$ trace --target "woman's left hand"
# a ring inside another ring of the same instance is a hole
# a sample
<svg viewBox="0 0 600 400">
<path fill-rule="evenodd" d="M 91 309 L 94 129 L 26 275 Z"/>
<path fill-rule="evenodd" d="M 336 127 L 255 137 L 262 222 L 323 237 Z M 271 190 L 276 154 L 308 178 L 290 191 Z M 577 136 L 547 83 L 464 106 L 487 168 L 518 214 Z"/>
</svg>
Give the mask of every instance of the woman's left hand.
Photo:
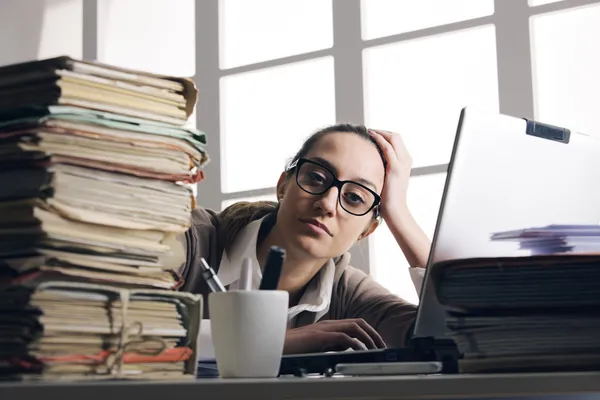
<svg viewBox="0 0 600 400">
<path fill-rule="evenodd" d="M 383 151 L 387 164 L 384 185 L 381 195 L 381 214 L 405 256 L 410 266 L 415 267 L 426 267 L 431 246 L 431 242 L 419 226 L 408 209 L 407 200 L 407 192 L 412 164 L 412 159 L 399 134 L 380 130 L 369 130 L 372 136 Z"/>
<path fill-rule="evenodd" d="M 385 180 L 383 189 L 381 195 L 381 204 L 380 209 L 382 217 L 387 220 L 392 212 L 404 211 L 408 211 L 407 202 L 407 192 L 412 164 L 412 159 L 400 135 L 392 132 L 380 130 L 369 129 L 370 134 L 375 140 L 383 152 L 387 163 Z"/>
</svg>

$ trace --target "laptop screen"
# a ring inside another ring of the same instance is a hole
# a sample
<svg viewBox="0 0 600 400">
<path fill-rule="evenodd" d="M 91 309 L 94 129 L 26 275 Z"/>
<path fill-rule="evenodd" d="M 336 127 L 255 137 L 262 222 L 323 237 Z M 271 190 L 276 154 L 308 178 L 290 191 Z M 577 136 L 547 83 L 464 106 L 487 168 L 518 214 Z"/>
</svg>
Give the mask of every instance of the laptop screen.
<svg viewBox="0 0 600 400">
<path fill-rule="evenodd" d="M 479 257 L 522 256 L 530 255 L 529 251 L 520 249 L 516 243 L 490 240 L 491 235 L 497 232 L 554 224 L 596 224 L 600 219 L 600 141 L 597 137 L 571 132 L 567 135 L 544 135 L 555 131 L 545 125 L 519 118 L 465 108 L 461 114 L 444 189 L 426 274 L 420 295 L 420 302 L 415 329 L 415 337 L 443 337 L 445 333 L 445 308 L 438 303 L 430 277 L 430 270 L 435 263 L 446 260 Z"/>
</svg>

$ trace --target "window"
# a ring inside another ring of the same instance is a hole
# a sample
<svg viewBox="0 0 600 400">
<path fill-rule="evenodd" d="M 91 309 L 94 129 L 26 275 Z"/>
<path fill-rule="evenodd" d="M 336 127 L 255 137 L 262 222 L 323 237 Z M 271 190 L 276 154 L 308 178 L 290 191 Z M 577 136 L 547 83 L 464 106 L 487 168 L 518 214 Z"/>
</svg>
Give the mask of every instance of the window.
<svg viewBox="0 0 600 400">
<path fill-rule="evenodd" d="M 124 67 L 142 70 L 155 73 L 182 76 L 193 76 L 195 71 L 195 33 L 194 0 L 103 0 L 98 2 L 98 59 L 104 62 Z"/>
<path fill-rule="evenodd" d="M 364 65 L 365 119 L 368 126 L 378 127 L 403 133 L 403 138 L 413 158 L 415 167 L 448 163 L 460 112 L 464 106 L 471 105 L 498 111 L 497 74 L 494 27 L 488 25 L 483 27 L 366 49 L 364 55 Z"/>
<path fill-rule="evenodd" d="M 332 4 L 330 0 L 219 0 L 220 67 L 226 69 L 328 48 L 333 45 L 332 16 Z"/>
<path fill-rule="evenodd" d="M 333 75 L 333 58 L 327 57 L 313 60 L 224 77 L 221 81 L 221 124 L 222 192 L 228 193 L 275 186 L 280 175 L 288 159 L 292 158 L 303 142 L 316 128 L 330 123 L 335 120 L 334 82 Z"/>
<path fill-rule="evenodd" d="M 195 9 L 193 0 L 103 0 L 98 2 L 98 52 L 97 57 L 100 61 L 127 68 L 137 69 L 158 74 L 193 77 L 196 68 L 195 51 Z M 196 127 L 196 110 L 185 124 L 189 127 Z M 194 196 L 198 194 L 197 185 L 191 185 Z"/>
<path fill-rule="evenodd" d="M 571 10 L 534 16 L 531 20 L 535 117 L 541 121 L 600 136 L 600 117 L 597 98 L 600 91 L 600 54 L 598 50 L 598 37 L 600 37 L 600 4 Z"/>
<path fill-rule="evenodd" d="M 421 0 L 417 1 L 411 0 L 361 0 L 362 22 L 362 38 L 366 40 L 413 31 L 490 15 L 494 13 L 494 7 L 493 0 Z"/>
<path fill-rule="evenodd" d="M 371 259 L 372 265 L 371 272 L 375 279 L 391 291 L 400 295 L 405 299 L 415 304 L 418 304 L 418 296 L 407 269 L 409 266 L 389 229 L 383 223 L 372 235 L 373 239 L 370 243 Z M 408 206 L 417 222 L 429 238 L 433 237 L 446 176 L 445 173 L 420 176 L 411 178 L 408 194 Z"/>
<path fill-rule="evenodd" d="M 369 48 L 364 51 L 364 96 L 365 120 L 368 126 L 381 127 L 401 133 L 404 141 L 412 156 L 415 168 L 448 164 L 455 136 L 460 110 L 468 105 L 497 111 L 499 107 L 498 94 L 495 29 L 492 24 L 479 27 Z M 376 280 L 393 292 L 414 303 L 418 303 L 418 296 L 408 272 L 408 264 L 388 227 L 384 223 L 372 237 L 370 243 L 370 270 Z M 409 209 L 421 227 L 432 239 L 445 180 L 445 173 L 412 177 L 409 186 Z"/>
<path fill-rule="evenodd" d="M 82 29 L 82 0 L 70 0 L 58 2 L 46 2 L 46 7 L 44 11 L 39 39 L 39 50 L 38 54 L 39 58 L 48 58 L 66 54 L 75 57 L 81 57 L 82 41 L 81 31 Z M 19 21 L 23 24 L 23 18 Z M 65 19 L 69 24 L 64 23 Z"/>
<path fill-rule="evenodd" d="M 600 61 L 594 40 L 599 36 L 600 0 L 278 0 L 146 1 L 138 0 L 98 0 L 98 59 L 109 63 L 167 74 L 194 76 L 200 87 L 199 109 L 188 124 L 207 131 L 211 159 L 209 178 L 199 186 L 198 204 L 218 210 L 240 200 L 275 200 L 275 185 L 281 171 L 306 137 L 325 125 L 349 121 L 401 133 L 415 161 L 409 188 L 408 207 L 431 238 L 435 227 L 450 154 L 461 108 L 468 105 L 537 119 L 591 133 L 600 132 L 600 118 L 593 107 L 600 88 Z M 407 264 L 385 223 L 370 238 L 353 249 L 353 265 L 373 273 L 376 280 L 412 302 L 419 301 L 407 271 Z M 80 21 L 67 16 L 87 5 L 80 0 L 63 0 L 42 11 L 38 23 L 53 43 L 61 43 L 61 48 L 49 48 L 44 41 L 39 54 L 67 53 L 78 57 Z M 3 18 L 4 26 L 11 26 L 8 37 L 22 36 L 20 27 L 12 27 L 10 18 Z M 22 12 L 21 2 L 10 1 L 12 11 Z M 65 29 L 64 20 L 76 21 Z"/>
</svg>

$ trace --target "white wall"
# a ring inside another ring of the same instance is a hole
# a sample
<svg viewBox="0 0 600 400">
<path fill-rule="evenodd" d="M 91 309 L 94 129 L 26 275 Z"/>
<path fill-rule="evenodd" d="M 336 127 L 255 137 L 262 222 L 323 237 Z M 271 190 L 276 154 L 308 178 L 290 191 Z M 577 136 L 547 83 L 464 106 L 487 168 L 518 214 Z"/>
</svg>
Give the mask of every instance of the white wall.
<svg viewBox="0 0 600 400">
<path fill-rule="evenodd" d="M 8 64 L 63 55 L 69 55 L 75 57 L 82 57 L 82 0 L 1 0 L 0 6 L 0 65 Z"/>
</svg>

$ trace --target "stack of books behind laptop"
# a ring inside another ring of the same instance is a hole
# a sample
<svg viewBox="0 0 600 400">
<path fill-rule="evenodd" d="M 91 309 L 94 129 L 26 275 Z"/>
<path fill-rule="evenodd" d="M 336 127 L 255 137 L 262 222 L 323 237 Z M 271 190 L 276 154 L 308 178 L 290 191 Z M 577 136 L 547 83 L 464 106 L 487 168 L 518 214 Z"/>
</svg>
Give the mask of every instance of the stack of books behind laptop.
<svg viewBox="0 0 600 400">
<path fill-rule="evenodd" d="M 463 356 L 460 365 L 464 372 L 497 371 L 588 369 L 600 368 L 600 313 L 600 255 L 554 254 L 523 257 L 487 258 L 446 261 L 433 266 L 432 274 L 439 302 L 447 307 L 447 332 L 455 341 Z"/>
<path fill-rule="evenodd" d="M 30 373 L 42 379 L 58 379 L 62 376 L 99 377 L 168 377 L 191 376 L 183 367 L 195 351 L 190 345 L 190 337 L 196 330 L 199 297 L 174 292 L 182 281 L 176 270 L 185 260 L 184 250 L 175 237 L 188 229 L 195 199 L 188 185 L 201 181 L 208 158 L 204 133 L 184 126 L 196 103 L 197 91 L 192 81 L 184 78 L 166 77 L 63 57 L 0 67 L 0 298 L 0 370 L 4 376 L 26 376 Z"/>
</svg>

